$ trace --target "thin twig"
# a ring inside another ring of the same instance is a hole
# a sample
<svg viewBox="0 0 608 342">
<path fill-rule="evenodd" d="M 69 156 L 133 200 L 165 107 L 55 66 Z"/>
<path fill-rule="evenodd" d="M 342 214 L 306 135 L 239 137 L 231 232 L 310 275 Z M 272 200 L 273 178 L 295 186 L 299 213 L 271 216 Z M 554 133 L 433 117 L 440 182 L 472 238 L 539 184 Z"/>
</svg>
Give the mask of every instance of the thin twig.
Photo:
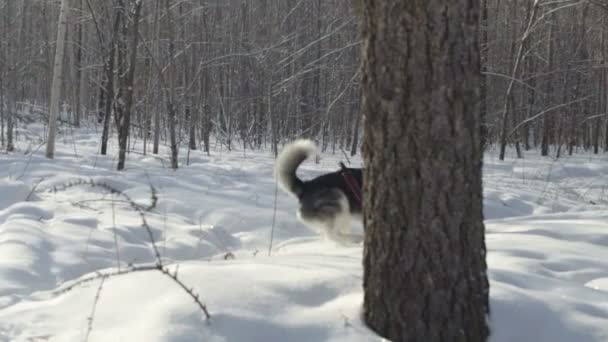
<svg viewBox="0 0 608 342">
<path fill-rule="evenodd" d="M 16 180 L 20 180 L 25 174 L 26 173 L 28 168 L 31 163 L 33 155 L 47 142 L 44 141 L 38 145 L 35 150 L 31 151 L 29 154 L 28 160 L 20 176 L 16 178 Z"/>
<path fill-rule="evenodd" d="M 90 334 L 92 330 L 95 312 L 96 312 L 96 308 L 99 301 L 104 282 L 107 278 L 106 276 L 102 276 L 95 296 L 90 316 L 87 319 L 87 331 L 84 340 L 85 342 L 88 341 Z"/>
<path fill-rule="evenodd" d="M 31 197 L 36 190 L 37 186 L 44 180 L 44 177 L 41 177 L 38 182 L 36 182 L 32 188 L 32 189 L 28 195 L 25 200 L 26 202 L 30 200 Z"/>
<path fill-rule="evenodd" d="M 345 148 L 340 148 L 340 149 L 344 156 L 348 164 L 351 164 L 351 162 L 347 154 L 344 149 Z"/>
<path fill-rule="evenodd" d="M 161 255 L 156 244 L 152 230 L 147 221 L 145 216 L 145 212 L 149 211 L 156 207 L 158 199 L 156 194 L 156 190 L 152 184 L 150 184 L 151 194 L 151 202 L 149 206 L 145 207 L 134 202 L 128 195 L 121 191 L 114 188 L 108 184 L 95 182 L 94 180 L 77 179 L 70 182 L 52 188 L 53 192 L 62 191 L 78 186 L 88 186 L 101 188 L 113 194 L 117 194 L 124 198 L 137 213 L 139 214 L 142 221 L 142 227 L 146 229 L 158 264 L 162 265 Z"/>
<path fill-rule="evenodd" d="M 155 264 L 156 265 L 138 265 L 132 266 L 126 269 L 116 270 L 108 272 L 97 272 L 95 275 L 83 278 L 63 288 L 54 291 L 55 294 L 63 294 L 79 286 L 98 279 L 105 279 L 131 273 L 153 271 L 159 271 L 166 276 L 173 280 L 177 284 L 190 296 L 191 296 L 197 305 L 203 312 L 207 320 L 211 318 L 206 305 L 201 302 L 199 294 L 195 293 L 193 289 L 185 285 L 177 276 L 177 271 L 172 274 L 167 266 Z"/>
<path fill-rule="evenodd" d="M 529 122 L 531 122 L 542 116 L 547 113 L 560 108 L 563 107 L 576 103 L 584 101 L 588 99 L 588 97 L 584 97 L 584 98 L 577 99 L 569 102 L 560 104 L 549 108 L 542 111 L 538 113 L 533 116 L 526 119 L 522 121 L 511 130 L 508 134 L 508 136 L 510 136 L 516 132 L 520 127 Z"/>
<path fill-rule="evenodd" d="M 275 226 L 276 220 L 277 206 L 278 186 L 278 180 L 275 176 L 275 185 L 273 215 L 272 224 L 271 228 L 270 241 L 268 251 L 268 256 L 271 256 L 271 254 L 273 243 Z"/>
<path fill-rule="evenodd" d="M 111 203 L 112 211 L 112 227 L 114 240 L 116 255 L 116 261 L 117 269 L 120 270 L 120 255 L 117 236 L 116 222 L 115 217 L 115 203 L 113 202 Z M 114 197 L 113 194 L 112 197 Z"/>
<path fill-rule="evenodd" d="M 177 270 L 172 274 L 167 267 L 159 268 L 161 272 L 173 280 L 177 284 L 189 295 L 193 298 L 195 302 L 204 313 L 207 320 L 210 319 L 210 315 L 208 312 L 206 305 L 201 302 L 198 294 L 194 292 L 193 288 L 187 287 L 177 276 Z"/>
</svg>

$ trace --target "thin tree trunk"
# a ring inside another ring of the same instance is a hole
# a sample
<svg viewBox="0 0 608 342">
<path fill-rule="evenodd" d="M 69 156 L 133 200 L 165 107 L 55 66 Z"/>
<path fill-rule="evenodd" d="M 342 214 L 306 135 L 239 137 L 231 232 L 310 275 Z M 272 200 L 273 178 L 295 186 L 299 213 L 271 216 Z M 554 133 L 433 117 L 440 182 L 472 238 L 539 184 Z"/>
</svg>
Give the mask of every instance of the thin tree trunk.
<svg viewBox="0 0 608 342">
<path fill-rule="evenodd" d="M 0 102 L 0 109 L 2 113 L 0 125 L 0 137 L 2 146 L 6 146 L 6 151 L 11 152 L 14 148 L 12 138 L 12 117 L 13 103 L 12 99 L 14 90 L 14 86 L 16 83 L 16 69 L 14 64 L 12 69 L 5 64 L 0 66 L 0 76 L 5 76 L 2 73 L 6 67 L 6 72 L 8 76 L 6 80 L 9 89 L 5 96 L 4 87 L 4 77 L 0 81 L 0 94 L 2 98 Z M 3 37 L 7 43 L 8 49 L 4 50 L 0 53 L 4 55 L 4 60 L 15 60 L 13 52 L 14 48 L 13 41 L 8 33 L 9 33 L 11 25 L 10 20 L 13 16 L 12 9 L 14 2 L 9 1 L 5 5 L 3 19 L 3 32 L 5 33 Z M 6 130 L 6 138 L 5 135 L 5 128 Z"/>
<path fill-rule="evenodd" d="M 161 132 L 160 109 L 158 105 L 158 99 L 153 116 L 154 125 L 153 144 L 153 154 L 159 154 L 160 134 Z M 161 0 L 157 0 L 155 8 L 154 21 L 154 27 L 156 27 L 156 43 L 155 41 L 156 49 L 155 53 L 157 60 L 160 60 L 160 23 L 159 18 L 160 12 Z M 158 90 L 159 94 L 162 93 L 162 81 L 159 79 L 163 76 L 159 74 Z"/>
<path fill-rule="evenodd" d="M 551 16 L 551 22 L 549 27 L 548 48 L 548 63 L 549 79 L 546 83 L 546 94 L 548 94 L 549 98 L 553 100 L 553 76 L 555 62 L 554 51 L 555 41 L 554 43 L 555 36 L 554 32 L 556 23 L 556 16 L 554 12 Z M 552 122 L 549 115 L 545 114 L 544 113 L 542 123 L 541 153 L 542 156 L 548 156 L 549 152 L 550 139 Z"/>
<path fill-rule="evenodd" d="M 75 86 L 74 96 L 75 104 L 73 122 L 76 127 L 79 127 L 81 119 L 82 113 L 82 102 L 81 104 L 82 97 L 83 75 L 84 73 L 82 69 L 83 61 L 83 50 L 82 46 L 83 42 L 82 35 L 83 37 L 83 25 L 84 24 L 80 23 L 75 24 L 76 28 L 75 56 L 75 62 L 73 67 L 76 72 L 76 76 L 74 80 Z M 77 0 L 78 4 L 77 8 L 78 10 L 78 18 L 80 17 L 83 9 L 82 2 L 84 0 Z"/>
<path fill-rule="evenodd" d="M 359 134 L 360 134 L 359 130 L 361 119 L 361 114 L 357 114 L 356 117 L 355 121 L 355 125 L 352 140 L 351 150 L 350 152 L 351 156 L 352 156 L 356 155 L 357 151 L 358 144 L 359 138 Z M 361 113 L 360 111 L 357 112 Z"/>
<path fill-rule="evenodd" d="M 122 37 L 119 39 L 118 60 L 120 64 L 119 69 L 119 87 L 118 100 L 115 105 L 116 109 L 116 120 L 118 127 L 118 134 L 119 150 L 117 170 L 124 170 L 130 129 L 130 122 L 132 113 L 136 60 L 139 37 L 139 22 L 141 10 L 141 0 L 130 0 L 131 7 L 133 7 L 133 14 L 129 16 L 128 13 L 129 9 L 125 8 L 124 2 L 122 7 L 123 15 L 121 16 L 122 24 Z M 126 41 L 130 37 L 130 44 L 127 48 Z"/>
<path fill-rule="evenodd" d="M 186 34 L 186 24 L 182 23 L 181 35 L 183 55 L 182 64 L 183 62 L 183 81 L 184 85 L 183 87 L 185 92 L 184 97 L 185 108 L 184 110 L 186 119 L 188 120 L 189 126 L 188 133 L 189 131 L 189 150 L 197 150 L 196 137 L 196 126 L 198 122 L 198 115 L 197 117 L 198 110 L 195 110 L 192 102 L 191 96 L 188 94 L 191 81 L 190 76 L 191 71 L 188 59 L 187 49 L 188 49 Z M 195 47 L 191 45 L 192 53 L 192 57 L 193 65 L 196 58 Z M 180 18 L 183 14 L 183 3 L 180 3 Z"/>
<path fill-rule="evenodd" d="M 58 24 L 55 57 L 53 71 L 53 78 L 51 88 L 51 94 L 49 112 L 49 118 L 47 139 L 46 152 L 46 157 L 50 159 L 54 158 L 55 144 L 55 140 L 57 128 L 58 115 L 60 110 L 60 103 L 59 103 L 62 85 L 63 67 L 63 59 L 65 48 L 65 37 L 67 25 L 66 15 L 68 7 L 67 0 L 61 0 L 60 10 Z"/>
<path fill-rule="evenodd" d="M 526 44 L 530 36 L 533 23 L 535 19 L 539 4 L 536 0 L 532 8 L 532 13 L 522 36 L 516 57 L 505 97 L 502 113 L 500 130 L 501 128 L 500 141 L 500 150 L 499 159 L 504 161 L 508 136 L 507 124 L 508 120 L 508 114 L 511 109 L 512 103 L 511 98 L 515 82 L 518 76 L 520 66 Z"/>
<path fill-rule="evenodd" d="M 272 147 L 272 151 L 276 159 L 278 153 L 278 130 L 275 116 L 273 112 L 272 103 L 272 88 L 271 83 L 269 83 L 267 93 L 267 103 L 268 115 L 270 122 L 271 131 Z"/>
<path fill-rule="evenodd" d="M 106 155 L 110 131 L 110 124 L 112 116 L 112 109 L 114 106 L 114 74 L 116 47 L 116 40 L 119 34 L 120 16 L 120 10 L 116 4 L 113 5 L 113 23 L 112 34 L 108 43 L 108 53 L 104 67 L 104 82 L 100 90 L 100 96 L 103 100 L 103 103 L 100 99 L 100 106 L 103 106 L 103 126 L 101 144 L 101 155 Z"/>
<path fill-rule="evenodd" d="M 529 83 L 533 89 L 526 90 L 528 91 L 527 101 L 526 120 L 530 118 L 534 110 L 536 101 L 536 90 L 534 89 L 536 86 L 536 76 L 532 76 L 532 77 Z M 525 150 L 528 151 L 531 149 L 530 140 L 530 125 L 527 121 L 521 128 Z M 536 68 L 537 64 L 536 61 L 529 61 L 527 69 L 529 74 L 533 75 L 536 74 Z"/>
<path fill-rule="evenodd" d="M 170 140 L 171 160 L 171 165 L 172 169 L 178 169 L 178 151 L 176 131 L 176 124 L 177 118 L 175 104 L 175 75 L 176 71 L 174 58 L 175 54 L 175 43 L 174 24 L 170 10 L 170 0 L 165 0 L 165 14 L 168 26 L 169 34 L 169 93 L 167 97 L 167 108 Z"/>
</svg>

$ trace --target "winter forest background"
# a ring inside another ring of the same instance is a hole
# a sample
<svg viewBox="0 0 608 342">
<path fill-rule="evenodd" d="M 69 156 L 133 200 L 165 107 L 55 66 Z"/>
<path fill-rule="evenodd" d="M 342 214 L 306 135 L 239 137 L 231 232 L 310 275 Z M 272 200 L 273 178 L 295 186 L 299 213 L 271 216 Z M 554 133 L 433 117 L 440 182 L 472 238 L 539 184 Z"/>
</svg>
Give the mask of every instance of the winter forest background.
<svg viewBox="0 0 608 342">
<path fill-rule="evenodd" d="M 142 1 L 140 12 L 136 1 L 63 0 L 66 4 L 64 69 L 60 100 L 64 112 L 62 126 L 96 125 L 99 129 L 128 134 L 131 147 L 137 141 L 145 142 L 137 152 L 157 153 L 159 144 L 172 145 L 175 155 L 180 145 L 209 152 L 210 136 L 228 150 L 234 147 L 253 149 L 277 145 L 297 137 L 311 137 L 318 140 L 323 150 L 357 153 L 361 134 L 359 37 L 355 12 L 350 1 L 322 0 Z M 518 151 L 538 148 L 543 155 L 571 153 L 576 149 L 592 149 L 596 153 L 608 149 L 607 90 L 607 5 L 600 1 L 563 1 L 483 0 L 480 33 L 485 86 L 482 90 L 488 144 L 516 146 Z M 60 6 L 49 1 L 35 0 L 9 1 L 0 1 L 0 81 L 1 145 L 10 150 L 23 122 L 47 117 L 50 95 Z M 132 80 L 127 76 L 132 54 L 135 63 Z M 133 107 L 129 110 L 125 100 L 131 88 Z M 133 25 L 135 16 L 140 16 L 138 28 Z"/>
<path fill-rule="evenodd" d="M 397 321 L 437 336 L 451 332 L 462 337 L 458 319 L 435 319 L 431 312 L 468 317 L 454 303 L 491 311 L 477 316 L 489 341 L 587 342 L 608 341 L 608 153 L 608 3 L 604 0 L 416 0 L 0 0 L 0 341 L 111 341 L 385 341 L 364 324 L 366 270 L 380 270 L 377 280 L 419 286 L 392 290 L 393 300 L 383 300 L 388 288 L 377 292 L 379 301 L 423 309 Z M 353 232 L 365 238 L 375 235 L 375 249 L 392 254 L 408 272 L 393 272 L 393 262 L 366 262 L 370 243 L 341 245 L 297 221 L 297 200 L 279 189 L 275 176 L 276 156 L 285 144 L 301 137 L 315 140 L 321 152 L 297 170 L 304 180 L 336 170 L 339 162 L 373 171 L 373 180 L 364 182 L 363 202 L 375 204 L 373 224 L 352 223 Z M 430 275 L 466 275 L 472 270 L 484 288 L 443 286 Z M 386 21 L 403 30 L 390 31 L 378 45 L 367 44 Z M 423 77 L 422 87 L 408 87 L 417 69 Z M 407 89 L 393 101 L 383 102 L 393 89 Z M 404 68 L 399 72 L 377 66 L 386 61 Z M 390 83 L 388 95 L 376 89 L 377 81 Z M 483 263 L 463 263 L 465 251 Z M 470 300 L 463 289 L 484 300 L 481 306 Z M 445 58 L 459 53 L 472 58 L 459 60 Z M 383 158 L 365 159 L 383 149 Z M 361 156 L 364 129 L 366 156 Z M 480 90 L 481 103 L 470 85 Z M 480 50 L 482 78 L 478 74 Z"/>
</svg>

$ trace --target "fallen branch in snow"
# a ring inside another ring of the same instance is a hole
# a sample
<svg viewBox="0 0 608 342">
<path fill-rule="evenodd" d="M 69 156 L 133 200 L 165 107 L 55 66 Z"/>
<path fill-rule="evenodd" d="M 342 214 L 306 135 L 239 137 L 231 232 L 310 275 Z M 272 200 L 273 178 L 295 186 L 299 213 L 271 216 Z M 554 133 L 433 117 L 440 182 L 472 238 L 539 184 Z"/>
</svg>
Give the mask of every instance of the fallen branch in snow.
<svg viewBox="0 0 608 342">
<path fill-rule="evenodd" d="M 147 206 L 143 206 L 135 202 L 125 193 L 105 183 L 97 182 L 91 179 L 76 179 L 52 188 L 53 192 L 63 191 L 76 186 L 88 186 L 100 188 L 117 195 L 123 198 L 125 202 L 139 214 L 142 222 L 142 227 L 146 229 L 156 258 L 156 263 L 153 265 L 131 265 L 125 269 L 121 269 L 119 264 L 116 270 L 108 272 L 97 272 L 92 276 L 82 278 L 67 286 L 53 292 L 58 293 L 65 293 L 80 285 L 99 279 L 102 280 L 97 292 L 92 313 L 94 315 L 96 303 L 98 302 L 102 286 L 106 279 L 112 277 L 137 272 L 151 271 L 155 270 L 160 272 L 169 278 L 183 289 L 195 302 L 204 314 L 206 319 L 210 319 L 210 315 L 205 304 L 201 302 L 199 294 L 196 293 L 193 288 L 189 287 L 178 278 L 178 265 L 173 273 L 169 267 L 163 264 L 162 259 L 154 238 L 152 230 L 147 222 L 145 214 L 156 207 L 158 200 L 156 190 L 150 182 L 151 196 L 151 203 Z M 89 317 L 89 328 L 88 335 L 92 326 L 93 316 Z M 118 247 L 115 240 L 116 248 Z"/>
<path fill-rule="evenodd" d="M 87 331 L 85 336 L 84 341 L 88 341 L 89 336 L 92 330 L 94 318 L 95 313 L 97 305 L 101 295 L 101 291 L 104 283 L 107 278 L 108 277 L 102 277 L 96 293 L 90 315 L 87 319 Z"/>
<path fill-rule="evenodd" d="M 156 265 L 145 265 L 133 266 L 133 265 L 125 269 L 115 270 L 106 272 L 102 272 L 98 271 L 94 275 L 82 278 L 66 286 L 53 291 L 54 294 L 62 294 L 68 292 L 73 289 L 81 285 L 97 280 L 104 278 L 108 278 L 125 274 L 139 272 L 158 270 L 160 266 Z"/>
<path fill-rule="evenodd" d="M 91 282 L 95 280 L 104 279 L 104 280 L 113 277 L 131 273 L 153 271 L 159 271 L 163 274 L 171 279 L 183 289 L 189 296 L 193 298 L 195 302 L 204 314 L 206 319 L 210 319 L 210 315 L 205 304 L 201 302 L 199 294 L 195 293 L 193 288 L 189 287 L 178 278 L 178 268 L 172 273 L 168 266 L 154 264 L 156 265 L 134 265 L 126 269 L 116 270 L 108 272 L 98 272 L 92 276 L 82 278 L 67 286 L 54 291 L 53 293 L 58 294 L 65 293 L 81 285 Z"/>
<path fill-rule="evenodd" d="M 112 229 L 114 241 L 115 250 L 116 254 L 116 266 L 119 271 L 121 269 L 120 264 L 120 249 L 118 243 L 117 233 L 116 228 L 116 219 L 115 202 L 111 202 L 112 214 Z M 112 199 L 114 199 L 114 196 L 112 196 Z"/>
<path fill-rule="evenodd" d="M 152 230 L 147 221 L 144 213 L 155 208 L 158 201 L 158 198 L 156 194 L 156 190 L 152 184 L 150 184 L 151 196 L 151 203 L 147 207 L 138 204 L 134 201 L 125 193 L 105 183 L 96 182 L 90 178 L 89 180 L 83 179 L 76 179 L 52 188 L 53 192 L 64 191 L 70 188 L 78 186 L 86 186 L 97 187 L 105 190 L 112 194 L 116 194 L 124 198 L 135 211 L 139 214 L 142 221 L 142 227 L 146 229 L 158 264 L 162 265 L 161 255 L 156 244 Z"/>
<path fill-rule="evenodd" d="M 171 273 L 168 268 L 169 267 L 163 266 L 158 269 L 164 274 L 170 278 L 184 290 L 188 295 L 192 297 L 203 313 L 204 313 L 207 320 L 210 319 L 210 314 L 209 314 L 205 304 L 202 303 L 198 294 L 194 292 L 194 289 L 186 286 L 178 277 L 178 273 L 177 273 L 179 264 L 177 266 L 175 272 Z"/>
</svg>

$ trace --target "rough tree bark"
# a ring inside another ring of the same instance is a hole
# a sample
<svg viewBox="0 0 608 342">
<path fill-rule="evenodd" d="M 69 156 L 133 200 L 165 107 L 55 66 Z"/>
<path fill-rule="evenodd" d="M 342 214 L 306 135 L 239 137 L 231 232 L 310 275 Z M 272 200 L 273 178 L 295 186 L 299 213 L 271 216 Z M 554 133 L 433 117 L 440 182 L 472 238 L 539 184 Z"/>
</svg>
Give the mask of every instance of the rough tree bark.
<svg viewBox="0 0 608 342">
<path fill-rule="evenodd" d="M 481 0 L 480 9 L 480 23 L 479 27 L 480 41 L 480 59 L 482 75 L 482 79 L 480 87 L 480 118 L 481 122 L 480 129 L 480 141 L 483 151 L 487 147 L 488 141 L 488 126 L 487 119 L 488 85 L 487 74 L 489 61 L 488 54 L 489 49 L 488 46 L 488 17 L 487 0 Z"/>
<path fill-rule="evenodd" d="M 364 222 L 366 228 L 364 250 L 364 320 L 368 326 L 379 334 L 393 341 L 485 341 L 488 336 L 487 315 L 489 311 L 482 204 L 480 121 L 478 103 L 481 80 L 479 49 L 477 37 L 479 2 L 474 0 L 360 0 L 362 15 L 363 48 L 365 135 L 363 153 L 366 167 L 364 177 Z"/>
<path fill-rule="evenodd" d="M 5 145 L 5 137 L 4 133 L 5 121 L 4 119 L 6 114 L 5 103 L 5 97 L 4 84 L 3 80 L 4 78 L 3 71 L 0 67 L 0 148 L 3 148 Z M 1 56 L 0 54 L 0 58 L 3 58 L 2 54 Z"/>
</svg>

